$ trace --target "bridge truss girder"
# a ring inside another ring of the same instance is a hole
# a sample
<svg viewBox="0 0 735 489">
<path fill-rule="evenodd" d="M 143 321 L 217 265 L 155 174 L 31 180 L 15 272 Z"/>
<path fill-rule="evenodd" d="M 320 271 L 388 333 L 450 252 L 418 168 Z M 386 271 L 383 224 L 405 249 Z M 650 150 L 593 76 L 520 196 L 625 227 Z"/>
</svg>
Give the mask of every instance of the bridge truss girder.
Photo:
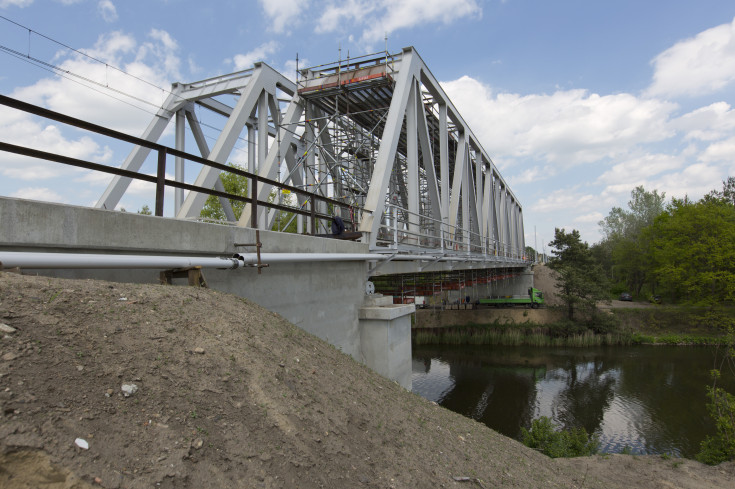
<svg viewBox="0 0 735 489">
<path fill-rule="evenodd" d="M 499 171 L 414 48 L 405 48 L 401 53 L 373 55 L 302 70 L 296 84 L 262 62 L 250 70 L 188 84 L 174 84 L 172 92 L 142 136 L 149 141 L 158 141 L 170 121 L 176 121 L 176 148 L 183 150 L 187 124 L 202 157 L 223 164 L 231 162 L 236 141 L 247 131 L 247 170 L 345 203 L 342 208 L 322 206 L 318 211 L 342 217 L 350 228 L 361 231 L 372 252 L 486 256 L 490 261 L 523 262 L 525 245 L 522 208 Z M 176 192 L 175 217 L 197 219 L 207 199 L 207 194 Z M 209 148 L 195 112 L 196 106 L 226 119 L 213 147 Z M 110 209 L 117 206 L 130 181 L 116 176 L 96 206 Z M 203 166 L 194 184 L 222 190 L 218 170 Z M 147 148 L 136 147 L 122 165 L 124 169 L 139 170 L 148 154 Z M 237 222 L 227 199 L 220 199 L 228 220 L 239 226 L 250 226 L 251 215 L 248 204 Z M 283 197 L 266 185 L 259 187 L 259 201 Z M 258 227 L 271 229 L 278 211 L 258 217 Z M 299 217 L 298 231 L 328 232 L 329 221 L 318 224 L 323 231 L 307 229 Z M 184 161 L 176 160 L 176 180 L 184 181 Z M 286 205 L 304 206 L 304 198 L 300 196 Z M 234 106 L 223 99 L 234 96 Z"/>
</svg>

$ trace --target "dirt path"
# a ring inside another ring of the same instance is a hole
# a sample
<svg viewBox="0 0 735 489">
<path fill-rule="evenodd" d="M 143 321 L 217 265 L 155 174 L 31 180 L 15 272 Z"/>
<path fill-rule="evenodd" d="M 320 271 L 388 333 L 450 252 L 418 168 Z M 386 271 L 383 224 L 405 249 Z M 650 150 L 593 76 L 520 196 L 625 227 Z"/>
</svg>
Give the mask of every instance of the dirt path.
<svg viewBox="0 0 735 489">
<path fill-rule="evenodd" d="M 735 487 L 735 464 L 712 468 L 688 461 L 679 464 L 656 457 L 596 457 L 562 462 L 551 460 L 481 425 L 420 398 L 368 370 L 334 348 L 246 300 L 204 289 L 65 280 L 0 273 L 0 321 L 10 332 L 0 333 L 0 488 L 295 488 L 458 488 L 705 487 Z"/>
</svg>

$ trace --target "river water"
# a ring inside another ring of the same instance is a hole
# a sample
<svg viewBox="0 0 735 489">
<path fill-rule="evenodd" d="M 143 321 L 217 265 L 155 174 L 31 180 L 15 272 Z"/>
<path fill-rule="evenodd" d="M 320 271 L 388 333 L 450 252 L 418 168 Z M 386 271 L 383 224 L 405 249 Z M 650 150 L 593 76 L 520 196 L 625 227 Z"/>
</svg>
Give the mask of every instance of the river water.
<svg viewBox="0 0 735 489">
<path fill-rule="evenodd" d="M 414 392 L 449 409 L 474 419 L 507 436 L 518 439 L 521 427 L 529 428 L 532 420 L 542 416 L 550 417 L 555 424 L 567 428 L 580 426 L 599 436 L 601 453 L 618 453 L 628 446 L 634 453 L 663 454 L 693 458 L 706 435 L 715 433 L 714 424 L 707 414 L 705 386 L 711 385 L 710 371 L 723 352 L 712 347 L 654 347 L 648 346 L 593 348 L 555 348 L 472 346 L 414 346 L 412 388 Z M 719 383 L 730 392 L 735 394 L 735 377 L 728 372 Z"/>
</svg>

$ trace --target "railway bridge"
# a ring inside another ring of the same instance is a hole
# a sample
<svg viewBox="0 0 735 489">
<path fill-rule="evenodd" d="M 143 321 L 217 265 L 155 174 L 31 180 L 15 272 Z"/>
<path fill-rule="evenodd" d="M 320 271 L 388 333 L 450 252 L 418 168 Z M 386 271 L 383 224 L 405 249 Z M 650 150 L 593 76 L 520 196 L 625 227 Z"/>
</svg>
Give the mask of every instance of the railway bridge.
<svg viewBox="0 0 735 489">
<path fill-rule="evenodd" d="M 276 312 L 410 389 L 410 315 L 414 309 L 406 298 L 431 295 L 450 301 L 493 293 L 522 293 L 530 284 L 530 259 L 525 253 L 522 207 L 491 159 L 414 48 L 406 48 L 397 54 L 379 53 L 299 70 L 295 82 L 262 62 L 248 70 L 190 83 L 177 83 L 139 138 L 0 95 L 1 104 L 129 145 L 129 154 L 120 166 L 110 166 L 0 140 L 0 150 L 24 158 L 39 158 L 113 176 L 94 207 L 80 207 L 0 197 L 0 266 L 34 270 L 52 275 L 143 282 L 157 281 L 160 273 L 204 268 L 208 286 L 247 297 Z M 119 212 L 119 203 L 135 180 L 148 184 L 156 202 L 154 216 Z M 248 190 L 234 193 L 221 176 L 229 174 Z M 220 209 L 219 218 L 203 217 L 205 207 Z M 164 145 L 168 126 L 173 125 L 173 146 Z M 218 131 L 211 148 L 204 129 Z M 188 140 L 197 152 L 186 152 Z"/>
</svg>

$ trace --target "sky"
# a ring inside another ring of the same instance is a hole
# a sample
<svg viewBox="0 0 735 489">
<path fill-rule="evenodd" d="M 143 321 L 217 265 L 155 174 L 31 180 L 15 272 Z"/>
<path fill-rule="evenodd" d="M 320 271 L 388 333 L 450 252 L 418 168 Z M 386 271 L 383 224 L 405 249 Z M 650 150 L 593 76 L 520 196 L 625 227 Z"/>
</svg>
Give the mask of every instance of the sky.
<svg viewBox="0 0 735 489">
<path fill-rule="evenodd" d="M 137 136 L 143 132 L 174 82 L 191 82 L 251 67 L 254 61 L 263 61 L 293 79 L 297 60 L 300 67 L 330 63 L 344 57 L 414 46 L 480 141 L 523 206 L 526 244 L 546 251 L 556 228 L 577 229 L 590 245 L 601 240 L 599 223 L 614 206 L 626 207 L 632 190 L 640 185 L 670 197 L 698 199 L 735 174 L 735 4 L 730 0 L 554 0 L 279 0 L 195 2 L 188 0 L 0 0 L 0 93 Z M 0 153 L 0 195 L 92 206 L 107 186 L 107 176 Z M 119 165 L 130 148 L 0 106 L 0 141 L 57 151 L 81 159 Z M 153 203 L 151 186 L 133 185 L 120 204 L 131 211 Z M 173 146 L 171 129 L 162 141 Z"/>
</svg>

